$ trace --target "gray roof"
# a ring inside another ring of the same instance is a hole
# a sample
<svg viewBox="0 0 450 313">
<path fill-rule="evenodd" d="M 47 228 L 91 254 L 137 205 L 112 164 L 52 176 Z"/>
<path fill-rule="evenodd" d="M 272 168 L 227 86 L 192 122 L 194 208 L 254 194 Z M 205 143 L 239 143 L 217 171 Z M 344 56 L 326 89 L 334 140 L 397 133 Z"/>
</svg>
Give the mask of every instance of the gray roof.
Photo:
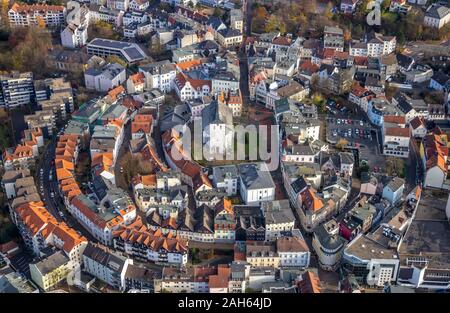
<svg viewBox="0 0 450 313">
<path fill-rule="evenodd" d="M 315 155 L 314 151 L 311 148 L 309 144 L 297 144 L 286 148 L 287 153 L 293 155 Z"/>
<path fill-rule="evenodd" d="M 354 162 L 354 155 L 352 153 L 346 152 L 342 152 L 338 155 L 340 155 L 340 163 L 343 164 L 353 164 Z"/>
<path fill-rule="evenodd" d="M 113 79 L 125 71 L 125 68 L 121 65 L 116 63 L 112 63 L 107 65 L 102 69 L 102 75 L 103 75 L 110 79 Z"/>
<path fill-rule="evenodd" d="M 156 62 L 143 65 L 140 66 L 139 69 L 140 72 L 149 72 L 152 74 L 166 74 L 172 71 L 176 71 L 175 65 L 168 60 L 164 60 L 162 61 Z"/>
<path fill-rule="evenodd" d="M 435 4 L 428 8 L 427 13 L 426 11 L 426 16 L 438 19 L 441 19 L 445 17 L 449 14 L 450 14 L 450 8 L 446 7 L 447 6 L 437 5 Z"/>
<path fill-rule="evenodd" d="M 127 266 L 127 269 L 125 273 L 125 279 L 130 279 L 140 281 L 150 282 L 150 283 L 154 281 L 154 279 L 159 279 L 161 276 L 161 272 L 148 268 L 142 265 L 137 265 L 131 264 Z"/>
<path fill-rule="evenodd" d="M 136 62 L 147 58 L 148 57 L 144 51 L 135 43 L 111 40 L 99 38 L 95 38 L 88 44 L 88 48 L 90 47 L 94 47 L 108 49 L 118 51 L 120 51 L 124 58 L 129 62 Z"/>
<path fill-rule="evenodd" d="M 237 179 L 238 175 L 237 169 L 236 165 L 229 165 L 227 166 L 216 166 L 212 168 L 213 172 L 213 177 L 215 182 L 218 183 L 224 182 L 225 179 Z"/>
<path fill-rule="evenodd" d="M 20 274 L 17 272 L 13 271 L 11 267 L 7 266 L 0 270 L 0 293 L 36 293 L 39 291 L 33 285 Z"/>
<path fill-rule="evenodd" d="M 403 186 L 404 186 L 405 182 L 405 180 L 399 177 L 395 177 L 388 183 L 387 187 L 388 187 L 393 191 L 395 192 L 396 191 Z"/>
<path fill-rule="evenodd" d="M 447 203 L 448 195 L 438 196 L 434 193 L 428 190 L 423 190 L 414 218 L 405 234 L 398 251 L 400 256 L 401 263 L 404 264 L 409 257 L 420 257 L 428 261 L 428 269 L 450 269 L 450 225 L 445 211 Z"/>
<path fill-rule="evenodd" d="M 337 251 L 343 248 L 344 248 L 345 240 L 341 237 L 337 235 L 333 235 L 329 234 L 325 228 L 326 227 L 322 224 L 315 228 L 314 232 L 314 236 L 317 238 L 321 245 L 322 246 L 328 250 L 333 250 Z"/>
<path fill-rule="evenodd" d="M 70 261 L 68 257 L 61 251 L 58 251 L 44 259 L 40 260 L 37 262 L 33 263 L 37 268 L 42 275 L 45 275 L 60 267 L 66 264 Z"/>
<path fill-rule="evenodd" d="M 263 202 L 262 207 L 263 212 L 265 219 L 266 225 L 269 224 L 287 223 L 295 221 L 295 216 L 294 218 L 293 212 L 290 206 L 289 200 L 285 199 L 283 200 L 279 200 L 267 202 Z"/>
<path fill-rule="evenodd" d="M 111 252 L 105 247 L 88 243 L 83 253 L 83 257 L 86 257 L 117 273 L 121 273 L 126 259 L 119 255 L 115 254 Z"/>
<path fill-rule="evenodd" d="M 386 248 L 385 246 L 366 235 L 360 235 L 352 241 L 348 245 L 345 250 L 345 254 L 354 256 L 362 260 L 381 259 L 398 259 L 397 252 L 395 249 Z"/>
<path fill-rule="evenodd" d="M 208 125 L 213 124 L 223 124 L 232 125 L 233 121 L 232 110 L 228 107 L 224 105 L 220 104 L 214 99 L 207 107 L 202 110 L 202 128 L 205 129 Z"/>
<path fill-rule="evenodd" d="M 343 30 L 341 28 L 337 27 L 325 26 L 324 29 L 324 33 L 327 33 L 339 35 L 343 35 Z"/>
<path fill-rule="evenodd" d="M 245 186 L 247 190 L 251 189 L 255 189 L 276 188 L 272 178 L 271 174 L 268 170 L 266 163 L 250 163 L 248 164 L 242 164 L 238 165 L 239 173 L 240 173 L 241 181 Z"/>
</svg>

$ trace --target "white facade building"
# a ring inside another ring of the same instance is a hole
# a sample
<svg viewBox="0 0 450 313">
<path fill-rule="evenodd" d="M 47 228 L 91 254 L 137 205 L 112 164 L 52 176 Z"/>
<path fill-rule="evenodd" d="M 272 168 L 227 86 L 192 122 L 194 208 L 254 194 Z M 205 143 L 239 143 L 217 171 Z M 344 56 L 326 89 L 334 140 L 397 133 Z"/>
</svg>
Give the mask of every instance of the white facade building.
<svg viewBox="0 0 450 313">
<path fill-rule="evenodd" d="M 103 68 L 99 70 L 91 68 L 86 71 L 84 75 L 86 88 L 89 89 L 93 89 L 101 92 L 105 92 L 124 83 L 126 80 L 126 71 L 124 67 L 116 63 L 112 63 L 107 65 Z"/>
</svg>

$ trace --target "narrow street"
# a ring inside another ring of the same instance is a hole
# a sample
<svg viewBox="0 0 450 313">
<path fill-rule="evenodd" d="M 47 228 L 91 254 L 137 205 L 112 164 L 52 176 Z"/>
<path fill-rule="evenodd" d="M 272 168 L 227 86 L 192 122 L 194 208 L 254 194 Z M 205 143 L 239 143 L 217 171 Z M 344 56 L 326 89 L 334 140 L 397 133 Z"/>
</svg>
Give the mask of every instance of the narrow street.
<svg viewBox="0 0 450 313">
<path fill-rule="evenodd" d="M 68 211 L 60 195 L 58 182 L 56 177 L 54 159 L 55 161 L 55 153 L 57 137 L 53 136 L 50 142 L 46 147 L 41 161 L 37 166 L 36 170 L 38 189 L 40 189 L 43 185 L 43 196 L 41 195 L 43 201 L 49 213 L 53 215 L 58 222 L 66 222 L 68 226 L 76 230 L 90 241 L 98 242 Z M 42 177 L 40 173 L 41 168 L 43 171 Z M 63 219 L 60 213 L 61 211 L 64 217 Z M 50 173 L 52 178 L 50 180 Z M 53 193 L 54 197 L 51 196 Z"/>
</svg>

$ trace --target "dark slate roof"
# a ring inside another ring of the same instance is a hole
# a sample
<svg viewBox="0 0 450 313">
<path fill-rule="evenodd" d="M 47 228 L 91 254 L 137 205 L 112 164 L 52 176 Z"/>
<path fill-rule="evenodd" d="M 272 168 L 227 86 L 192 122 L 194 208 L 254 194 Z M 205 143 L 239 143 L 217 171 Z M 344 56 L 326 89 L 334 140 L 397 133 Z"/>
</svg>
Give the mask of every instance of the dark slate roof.
<svg viewBox="0 0 450 313">
<path fill-rule="evenodd" d="M 445 17 L 449 14 L 450 14 L 450 8 L 440 5 L 433 5 L 427 10 L 426 15 L 428 17 L 433 17 L 431 18 L 441 19 Z"/>
<path fill-rule="evenodd" d="M 267 167 L 264 163 L 260 163 L 261 166 L 265 166 L 266 170 L 260 170 L 260 166 L 257 164 L 242 164 L 238 165 L 240 176 L 243 184 L 245 185 L 246 189 L 256 189 L 271 188 L 275 188 L 275 185 L 272 179 L 272 177 L 269 171 L 267 171 Z"/>
<path fill-rule="evenodd" d="M 216 30 L 223 24 L 224 24 L 222 20 L 220 18 L 213 16 L 211 16 L 207 22 L 207 24 L 211 26 L 212 28 Z"/>
<path fill-rule="evenodd" d="M 314 234 L 320 243 L 323 247 L 329 250 L 336 250 L 340 249 L 344 247 L 345 240 L 341 237 L 337 235 L 331 235 L 328 233 L 323 225 L 320 225 L 314 229 Z"/>
<path fill-rule="evenodd" d="M 239 31 L 235 29 L 227 28 L 228 29 L 224 29 L 217 31 L 225 38 L 231 37 L 235 37 L 241 35 L 242 35 Z"/>
<path fill-rule="evenodd" d="M 413 62 L 414 64 L 414 60 L 412 57 L 402 54 L 397 54 L 397 61 L 399 66 L 405 68 L 407 68 L 412 65 Z"/>
<path fill-rule="evenodd" d="M 303 177 L 299 177 L 297 180 L 291 183 L 291 186 L 295 193 L 297 194 L 306 188 L 307 188 L 308 185 Z"/>
<path fill-rule="evenodd" d="M 432 79 L 438 83 L 443 86 L 444 85 L 450 80 L 450 76 L 442 71 L 436 71 L 432 77 Z"/>
</svg>

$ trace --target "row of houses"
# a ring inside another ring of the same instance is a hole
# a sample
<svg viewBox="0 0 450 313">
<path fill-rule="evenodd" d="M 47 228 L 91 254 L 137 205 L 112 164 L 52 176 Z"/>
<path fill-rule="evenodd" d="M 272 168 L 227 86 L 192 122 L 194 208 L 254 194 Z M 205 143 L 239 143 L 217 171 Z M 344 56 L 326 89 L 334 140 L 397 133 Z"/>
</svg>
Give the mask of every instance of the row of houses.
<svg viewBox="0 0 450 313">
<path fill-rule="evenodd" d="M 88 242 L 87 239 L 71 228 L 63 221 L 50 214 L 41 198 L 43 194 L 43 188 L 38 192 L 34 179 L 30 174 L 29 164 L 17 163 L 13 168 L 5 167 L 6 171 L 2 178 L 2 186 L 6 196 L 12 221 L 17 227 L 26 247 L 35 258 L 29 265 L 31 278 L 41 290 L 47 291 L 66 278 L 69 272 L 73 271 L 81 265 L 83 252 Z M 74 152 L 71 146 L 62 147 L 58 144 L 55 163 L 58 173 L 65 169 L 61 165 L 73 164 L 69 152 Z M 26 141 L 33 141 L 36 146 L 36 157 L 39 157 L 39 148 L 43 147 L 44 141 L 41 129 L 24 130 Z M 76 192 L 78 185 L 70 186 L 69 193 Z M 26 136 L 32 136 L 29 140 Z"/>
<path fill-rule="evenodd" d="M 445 26 L 450 20 L 450 12 L 448 7 L 443 5 L 439 3 L 435 3 L 426 7 L 424 17 L 423 24 L 428 27 L 433 28 L 439 29 Z M 412 6 L 415 5 L 426 6 L 427 1 L 423 0 L 396 0 L 391 2 L 389 8 L 389 12 L 395 12 L 403 14 L 408 14 Z M 355 12 L 357 6 L 362 4 L 359 0 L 342 0 L 340 3 L 340 11 L 347 14 L 351 14 Z"/>
</svg>

